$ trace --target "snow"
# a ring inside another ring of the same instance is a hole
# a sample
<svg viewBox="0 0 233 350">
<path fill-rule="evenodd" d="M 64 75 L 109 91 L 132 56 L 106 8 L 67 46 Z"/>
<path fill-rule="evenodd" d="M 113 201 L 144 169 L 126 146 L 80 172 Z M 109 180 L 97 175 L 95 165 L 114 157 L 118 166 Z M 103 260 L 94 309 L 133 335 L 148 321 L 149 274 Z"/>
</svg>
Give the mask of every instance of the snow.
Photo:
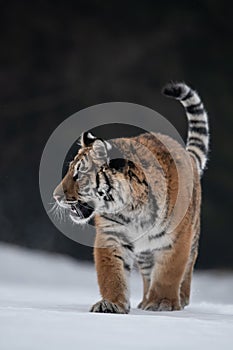
<svg viewBox="0 0 233 350">
<path fill-rule="evenodd" d="M 88 349 L 163 349 L 229 349 L 233 349 L 233 273 L 215 272 L 201 272 L 195 273 L 193 284 L 191 305 L 183 311 L 171 312 L 146 312 L 135 308 L 141 298 L 142 285 L 140 277 L 135 271 L 131 280 L 131 299 L 132 309 L 129 315 L 101 314 L 88 313 L 88 308 L 100 298 L 97 285 L 94 265 L 81 263 L 59 255 L 34 252 L 0 243 L 0 350 L 7 350 L 34 350 L 73 349 L 77 350 Z"/>
</svg>

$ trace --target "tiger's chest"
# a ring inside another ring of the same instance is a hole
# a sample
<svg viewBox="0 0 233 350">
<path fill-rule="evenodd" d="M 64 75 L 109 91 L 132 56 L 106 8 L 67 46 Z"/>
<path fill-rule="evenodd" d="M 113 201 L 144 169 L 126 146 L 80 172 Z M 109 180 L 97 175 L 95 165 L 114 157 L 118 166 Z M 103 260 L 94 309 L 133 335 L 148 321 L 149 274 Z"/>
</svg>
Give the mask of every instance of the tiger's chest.
<svg viewBox="0 0 233 350">
<path fill-rule="evenodd" d="M 148 220 L 147 216 L 141 217 L 139 216 L 134 217 L 134 220 L 121 216 L 118 217 L 118 224 L 115 223 L 111 225 L 106 226 L 102 231 L 108 235 L 115 236 L 124 244 L 132 244 L 135 254 L 137 254 L 143 251 L 161 251 L 168 248 L 173 245 L 172 233 L 169 233 L 162 229 L 162 226 L 158 225 L 154 220 Z"/>
<path fill-rule="evenodd" d="M 154 225 L 146 227 L 147 226 L 138 224 L 139 225 L 130 225 L 124 230 L 124 234 L 126 238 L 129 242 L 133 244 L 135 254 L 139 253 L 139 252 L 148 250 L 153 251 L 161 251 L 168 248 L 172 246 L 173 243 L 172 234 L 160 229 Z"/>
</svg>

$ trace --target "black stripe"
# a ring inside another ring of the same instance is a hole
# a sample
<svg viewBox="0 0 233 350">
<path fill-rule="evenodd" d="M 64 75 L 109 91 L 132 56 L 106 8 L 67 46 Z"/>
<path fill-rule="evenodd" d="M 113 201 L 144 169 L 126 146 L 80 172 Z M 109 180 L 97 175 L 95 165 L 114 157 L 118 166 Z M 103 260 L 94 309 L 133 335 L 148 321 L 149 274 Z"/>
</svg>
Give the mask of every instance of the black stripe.
<svg viewBox="0 0 233 350">
<path fill-rule="evenodd" d="M 187 147 L 192 146 L 199 148 L 204 154 L 207 154 L 208 153 L 206 148 L 204 144 L 203 143 L 193 142 L 195 141 L 191 142 L 193 141 L 189 142 L 188 143 Z"/>
<path fill-rule="evenodd" d="M 120 256 L 115 254 L 114 256 L 122 261 L 123 263 L 124 268 L 128 271 L 131 271 L 130 265 L 126 263 L 124 259 Z"/>
<path fill-rule="evenodd" d="M 97 171 L 96 176 L 96 188 L 98 191 L 99 185 L 99 175 Z"/>
<path fill-rule="evenodd" d="M 123 261 L 124 263 L 124 260 L 121 256 L 114 254 L 115 257 Z"/>
<path fill-rule="evenodd" d="M 143 260 L 137 259 L 137 263 L 141 265 L 142 264 L 146 262 L 146 260 Z"/>
<path fill-rule="evenodd" d="M 192 97 L 193 97 L 193 92 L 190 88 L 189 92 L 180 100 L 184 101 Z"/>
<path fill-rule="evenodd" d="M 143 261 L 140 260 L 136 260 L 137 264 L 138 264 L 140 269 L 151 269 L 154 265 L 154 259 L 151 258 L 151 259 Z"/>
<path fill-rule="evenodd" d="M 122 244 L 122 247 L 129 250 L 133 252 L 134 247 L 133 246 L 132 244 Z M 122 243 L 120 242 L 115 238 L 113 237 L 108 237 L 106 241 L 109 242 L 114 242 L 118 244 L 119 245 Z"/>
<path fill-rule="evenodd" d="M 202 162 L 200 157 L 194 150 L 190 149 L 188 151 L 193 154 L 198 161 L 200 169 L 202 169 Z"/>
<path fill-rule="evenodd" d="M 151 255 L 151 251 L 149 250 L 145 250 L 147 251 L 143 251 L 137 254 L 137 256 L 143 255 L 143 256 L 147 255 L 145 256 L 150 255 Z"/>
<path fill-rule="evenodd" d="M 136 257 L 137 262 L 140 264 L 146 264 L 150 263 L 152 264 L 154 263 L 154 259 L 152 254 L 151 256 L 147 257 Z"/>
<path fill-rule="evenodd" d="M 188 142 L 193 142 L 191 141 L 202 143 L 203 145 L 203 140 L 197 136 L 192 136 L 188 138 Z"/>
<path fill-rule="evenodd" d="M 133 252 L 134 248 L 132 244 L 123 244 L 123 247 Z"/>
<path fill-rule="evenodd" d="M 194 119 L 196 120 L 189 120 L 189 124 L 192 125 L 200 124 L 206 126 L 207 124 L 207 122 L 203 120 L 198 120 Z"/>
<path fill-rule="evenodd" d="M 202 102 L 199 103 L 191 105 L 185 107 L 186 111 L 187 112 L 191 114 L 195 114 L 199 115 L 204 113 L 205 111 L 203 105 L 201 108 Z"/>
<path fill-rule="evenodd" d="M 128 161 L 128 164 L 130 168 L 129 167 L 128 174 L 130 178 L 131 181 L 133 177 L 137 180 L 138 183 L 146 185 L 148 188 L 148 184 L 145 178 L 144 180 L 143 178 L 142 182 L 138 177 L 137 175 L 133 170 L 136 168 L 134 163 L 132 161 Z"/>
<path fill-rule="evenodd" d="M 110 201 L 114 201 L 114 200 L 111 194 L 106 194 L 108 195 L 103 197 L 103 198 L 106 202 Z M 107 208 L 108 206 L 108 204 L 106 203 Z"/>
<path fill-rule="evenodd" d="M 121 220 L 122 220 L 122 222 L 115 219 L 113 219 L 103 215 L 101 216 L 104 217 L 106 219 L 116 223 L 122 225 L 128 224 L 131 220 L 130 219 L 126 217 L 121 214 L 118 214 L 117 217 L 118 218 Z"/>
<path fill-rule="evenodd" d="M 149 272 L 143 272 L 141 271 L 143 276 L 145 276 L 150 277 L 151 273 Z"/>
<path fill-rule="evenodd" d="M 152 254 L 148 256 L 138 256 L 137 254 L 136 259 L 139 264 L 145 264 L 152 263 L 153 265 L 154 261 L 154 258 Z"/>
<path fill-rule="evenodd" d="M 167 250 L 171 250 L 172 249 L 172 245 L 170 243 L 169 245 L 159 248 L 155 248 L 154 251 L 160 251 Z"/>
<path fill-rule="evenodd" d="M 148 236 L 149 240 L 156 239 L 163 237 L 166 233 L 166 231 L 162 231 L 161 233 L 154 235 L 152 235 Z"/>
<path fill-rule="evenodd" d="M 154 263 L 148 263 L 150 264 L 146 264 L 145 266 L 140 266 L 140 268 L 141 270 L 150 269 L 154 266 Z"/>
<path fill-rule="evenodd" d="M 108 186 L 107 193 L 111 190 L 112 187 L 108 178 L 105 172 L 103 172 L 104 177 L 106 182 Z"/>
<path fill-rule="evenodd" d="M 186 112 L 190 114 L 199 115 L 203 115 L 205 112 L 204 108 L 200 108 L 195 110 L 196 111 L 191 111 L 193 110 L 189 109 L 189 107 L 186 107 Z"/>
<path fill-rule="evenodd" d="M 114 232 L 116 231 L 111 231 L 107 232 L 103 231 L 100 233 L 107 235 L 111 235 L 115 236 L 119 239 L 120 239 L 122 244 L 131 245 L 131 243 L 127 238 L 124 233 Z"/>
<path fill-rule="evenodd" d="M 119 219 L 123 221 L 124 224 L 128 224 L 131 220 L 123 215 L 124 214 L 119 214 L 117 215 Z"/>
<path fill-rule="evenodd" d="M 207 136 L 208 134 L 208 132 L 206 128 L 204 127 L 190 127 L 189 130 L 191 132 L 195 132 L 200 134 L 203 135 Z"/>
<path fill-rule="evenodd" d="M 102 214 L 103 219 L 104 217 L 105 219 L 118 224 L 123 225 L 122 223 L 116 220 L 103 215 Z"/>
<path fill-rule="evenodd" d="M 129 265 L 125 263 L 124 264 L 124 269 L 125 269 L 130 272 L 131 270 L 130 265 Z"/>
<path fill-rule="evenodd" d="M 145 256 L 138 256 L 137 254 L 136 259 L 136 261 L 140 264 L 148 264 L 148 262 L 149 262 L 153 263 L 154 261 L 153 255 Z"/>
<path fill-rule="evenodd" d="M 142 183 L 141 182 L 135 173 L 132 172 L 132 170 L 130 170 L 129 169 L 128 174 L 131 182 L 134 177 L 136 179 L 138 183 Z"/>
</svg>

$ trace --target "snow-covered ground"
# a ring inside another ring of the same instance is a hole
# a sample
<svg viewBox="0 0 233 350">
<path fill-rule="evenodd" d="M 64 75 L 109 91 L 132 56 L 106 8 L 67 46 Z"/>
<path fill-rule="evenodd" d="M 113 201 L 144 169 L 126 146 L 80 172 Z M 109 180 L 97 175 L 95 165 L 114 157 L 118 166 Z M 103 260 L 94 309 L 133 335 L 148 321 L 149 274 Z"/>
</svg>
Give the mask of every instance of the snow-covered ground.
<svg viewBox="0 0 233 350">
<path fill-rule="evenodd" d="M 132 294 L 132 309 L 129 315 L 101 314 L 88 313 L 89 307 L 99 299 L 95 270 L 92 264 L 85 264 L 60 256 L 34 252 L 1 244 L 0 249 L 0 350 L 41 350 L 66 349 L 71 350 L 94 349 L 109 350 L 136 349 L 183 349 L 187 350 L 214 349 L 233 349 L 233 274 L 216 272 L 200 272 L 195 274 L 193 285 L 191 305 L 183 311 L 175 312 L 147 312 L 135 309 L 140 300 L 142 286 L 140 278 L 136 272 L 132 276 L 131 286 Z"/>
</svg>

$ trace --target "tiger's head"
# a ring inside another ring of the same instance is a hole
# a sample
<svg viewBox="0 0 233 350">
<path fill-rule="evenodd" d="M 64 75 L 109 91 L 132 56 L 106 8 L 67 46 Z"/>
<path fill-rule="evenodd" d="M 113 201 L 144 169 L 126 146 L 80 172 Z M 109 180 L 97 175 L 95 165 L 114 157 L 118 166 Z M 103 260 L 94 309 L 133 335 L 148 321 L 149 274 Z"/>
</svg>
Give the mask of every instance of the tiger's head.
<svg viewBox="0 0 233 350">
<path fill-rule="evenodd" d="M 115 214 L 121 212 L 129 205 L 133 206 L 137 204 L 136 196 L 140 201 L 144 198 L 138 193 L 138 187 L 145 187 L 142 192 L 145 196 L 147 184 L 143 172 L 134 163 L 123 158 L 113 159 L 109 159 L 109 152 L 112 147 L 110 143 L 94 136 L 89 132 L 84 132 L 81 137 L 81 147 L 71 163 L 65 176 L 61 182 L 54 191 L 53 196 L 60 210 L 64 210 L 75 223 L 82 224 L 86 223 L 96 214 Z"/>
</svg>

